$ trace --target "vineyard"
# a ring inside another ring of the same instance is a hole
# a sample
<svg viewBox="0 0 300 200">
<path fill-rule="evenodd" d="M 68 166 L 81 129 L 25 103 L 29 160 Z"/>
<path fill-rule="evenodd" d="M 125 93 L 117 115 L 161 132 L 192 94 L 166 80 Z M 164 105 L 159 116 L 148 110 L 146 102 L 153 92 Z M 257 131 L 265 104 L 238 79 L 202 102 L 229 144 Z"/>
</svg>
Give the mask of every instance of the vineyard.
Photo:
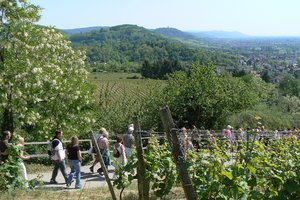
<svg viewBox="0 0 300 200">
<path fill-rule="evenodd" d="M 124 100 L 124 98 L 129 97 L 135 102 L 137 102 L 137 99 L 144 98 L 151 94 L 151 88 L 160 85 L 164 85 L 163 81 L 160 80 L 142 79 L 139 74 L 135 73 L 129 74 L 131 73 L 94 73 L 90 75 L 89 80 L 97 87 L 97 91 L 96 96 L 100 100 L 105 97 L 106 98 L 111 97 L 111 102 L 116 102 L 120 99 Z"/>
<path fill-rule="evenodd" d="M 108 127 L 115 132 L 119 133 L 123 133 L 128 124 L 132 122 L 132 116 L 135 114 L 144 114 L 144 122 L 149 124 L 153 123 L 153 119 L 149 119 L 148 122 L 146 120 L 148 112 L 146 106 L 152 102 L 158 100 L 159 96 L 165 84 L 163 81 L 159 80 L 143 79 L 139 78 L 140 74 L 116 73 L 94 73 L 90 75 L 89 80 L 96 88 L 95 97 L 96 95 L 96 104 L 97 118 L 101 126 Z"/>
<path fill-rule="evenodd" d="M 174 144 L 165 138 L 165 142 L 163 143 L 157 139 L 157 135 L 153 131 L 151 139 L 149 139 L 147 149 L 143 151 L 146 172 L 144 173 L 145 179 L 149 181 L 152 189 L 157 196 L 162 198 L 170 193 L 172 188 L 181 181 L 183 189 L 190 185 L 194 191 L 198 199 L 300 199 L 300 193 L 299 187 L 300 183 L 300 140 L 291 134 L 279 133 L 275 137 L 274 133 L 258 133 L 254 131 L 246 131 L 244 139 L 237 135 L 234 142 L 229 140 L 220 132 L 213 132 L 206 130 L 195 130 L 201 133 L 201 144 L 199 149 L 187 150 L 182 144 L 180 147 L 183 157 L 174 157 Z M 114 184 L 119 188 L 128 187 L 132 180 L 132 176 L 124 176 L 125 172 L 132 172 L 132 169 L 139 165 L 140 160 L 135 160 L 119 170 L 119 177 Z M 183 161 L 183 166 L 186 167 L 189 177 L 191 182 L 183 184 L 181 174 L 182 170 L 179 164 L 181 158 Z M 172 129 L 171 133 L 180 139 L 181 129 Z M 186 199 L 195 199 L 190 197 L 186 194 Z M 143 131 L 139 134 L 145 134 Z"/>
</svg>

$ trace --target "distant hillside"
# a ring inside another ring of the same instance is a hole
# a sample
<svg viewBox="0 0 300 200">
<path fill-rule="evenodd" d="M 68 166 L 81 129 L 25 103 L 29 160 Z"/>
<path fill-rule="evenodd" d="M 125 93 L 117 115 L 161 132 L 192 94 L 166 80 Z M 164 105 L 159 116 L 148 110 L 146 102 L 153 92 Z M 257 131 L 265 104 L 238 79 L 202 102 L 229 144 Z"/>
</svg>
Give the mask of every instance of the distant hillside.
<svg viewBox="0 0 300 200">
<path fill-rule="evenodd" d="M 156 28 L 158 29 L 154 29 L 153 31 L 159 33 L 168 37 L 173 37 L 182 39 L 187 40 L 199 39 L 199 38 L 193 35 L 182 31 L 174 28 Z"/>
<path fill-rule="evenodd" d="M 64 33 L 69 35 L 72 34 L 83 33 L 88 32 L 94 30 L 98 30 L 104 27 L 99 26 L 96 26 L 94 27 L 87 27 L 83 28 L 67 29 L 61 29 Z"/>
<path fill-rule="evenodd" d="M 215 38 L 226 39 L 230 39 L 247 38 L 251 36 L 235 31 L 231 32 L 223 31 L 201 31 L 199 32 L 189 32 L 189 34 L 190 34 L 197 37 L 204 38 Z"/>
<path fill-rule="evenodd" d="M 149 30 L 145 28 L 134 25 L 119 25 L 119 26 L 100 28 L 102 29 L 76 34 L 70 35 L 70 39 L 75 46 L 79 48 L 85 48 L 87 51 L 87 56 L 92 68 L 104 70 L 109 70 L 138 71 L 145 60 L 153 62 L 162 62 L 165 60 L 176 60 L 185 65 L 195 62 L 206 63 L 214 63 L 218 65 L 222 65 L 229 66 L 236 65 L 237 61 L 235 57 L 227 54 L 216 53 L 198 49 L 192 46 L 169 37 L 163 36 L 155 31 Z M 178 31 L 172 30 L 175 32 L 179 33 Z"/>
</svg>

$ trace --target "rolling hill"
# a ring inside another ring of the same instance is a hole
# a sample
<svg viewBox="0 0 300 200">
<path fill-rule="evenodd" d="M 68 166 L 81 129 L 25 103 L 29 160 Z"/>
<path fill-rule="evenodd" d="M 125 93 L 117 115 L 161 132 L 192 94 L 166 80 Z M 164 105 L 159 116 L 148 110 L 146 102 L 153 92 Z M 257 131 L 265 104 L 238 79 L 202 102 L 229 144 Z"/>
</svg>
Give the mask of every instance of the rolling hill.
<svg viewBox="0 0 300 200">
<path fill-rule="evenodd" d="M 151 30 L 134 25 L 124 25 L 100 28 L 100 29 L 73 34 L 69 38 L 76 47 L 86 49 L 89 63 L 94 70 L 119 71 L 138 71 L 145 60 L 153 62 L 162 62 L 166 60 L 174 60 L 178 61 L 184 65 L 189 65 L 194 62 L 199 62 L 204 64 L 209 63 L 213 63 L 217 65 L 230 66 L 235 65 L 237 61 L 235 57 L 226 53 L 214 52 L 199 47 L 182 41 L 180 40 L 197 40 L 196 37 L 175 29 L 165 29 Z M 170 36 L 170 31 L 173 33 Z"/>
<path fill-rule="evenodd" d="M 83 33 L 95 30 L 98 30 L 104 27 L 100 26 L 96 26 L 94 27 L 88 27 L 82 28 L 66 29 L 62 29 L 62 30 L 65 34 L 70 35 L 74 34 Z"/>
</svg>

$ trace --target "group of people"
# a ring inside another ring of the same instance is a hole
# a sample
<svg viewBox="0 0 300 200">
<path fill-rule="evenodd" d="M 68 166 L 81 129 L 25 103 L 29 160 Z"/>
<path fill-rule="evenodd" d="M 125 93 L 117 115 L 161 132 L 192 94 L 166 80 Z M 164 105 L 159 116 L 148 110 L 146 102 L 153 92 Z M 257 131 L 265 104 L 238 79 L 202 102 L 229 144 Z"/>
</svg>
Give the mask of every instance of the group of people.
<svg viewBox="0 0 300 200">
<path fill-rule="evenodd" d="M 71 186 L 74 176 L 76 177 L 75 188 L 78 189 L 83 188 L 80 181 L 81 175 L 81 170 L 82 154 L 80 149 L 79 140 L 77 136 L 73 136 L 70 143 L 64 151 L 63 146 L 61 140 L 63 135 L 63 131 L 56 131 L 55 137 L 52 140 L 52 147 L 55 151 L 52 157 L 51 157 L 54 163 L 54 168 L 52 173 L 52 177 L 50 181 L 51 184 L 57 184 L 56 179 L 59 169 L 61 171 L 66 183 L 67 188 Z M 115 173 L 117 169 L 118 170 L 121 165 L 125 165 L 133 152 L 134 139 L 133 134 L 134 129 L 132 124 L 128 128 L 128 133 L 124 137 L 118 136 L 116 138 L 116 142 L 113 149 L 113 154 L 119 154 L 116 158 L 114 164 L 115 168 Z M 107 170 L 109 165 L 111 165 L 111 160 L 109 138 L 109 134 L 107 130 L 103 127 L 99 129 L 99 134 L 97 140 L 97 144 L 98 148 L 92 147 L 92 153 L 97 153 L 96 149 L 99 149 L 101 155 Z M 96 156 L 94 161 L 89 169 L 91 173 L 94 173 L 94 168 L 96 164 L 100 161 L 98 156 Z M 68 175 L 66 171 L 65 159 L 66 155 L 67 155 L 71 171 Z M 101 167 L 96 171 L 101 175 L 103 175 L 103 169 Z M 112 178 L 116 179 L 116 172 Z"/>
<path fill-rule="evenodd" d="M 50 142 L 48 149 L 50 157 L 54 164 L 54 167 L 50 181 L 50 184 L 57 184 L 56 178 L 59 170 L 60 170 L 65 180 L 66 186 L 70 187 L 73 181 L 74 175 L 76 178 L 75 189 L 81 189 L 82 187 L 80 179 L 81 179 L 81 172 L 82 154 L 80 146 L 78 136 L 72 136 L 70 142 L 64 150 L 62 141 L 63 135 L 63 131 L 57 130 L 54 136 Z M 125 165 L 133 153 L 134 139 L 133 133 L 134 129 L 132 123 L 128 128 L 128 132 L 123 137 L 119 136 L 116 136 L 116 141 L 113 147 L 113 154 L 115 158 L 114 163 L 115 169 L 118 170 L 120 166 Z M 109 165 L 111 165 L 110 145 L 108 140 L 109 136 L 108 131 L 102 127 L 99 131 L 99 135 L 97 139 L 97 145 L 107 170 Z M 10 152 L 10 146 L 9 141 L 11 138 L 11 134 L 9 131 L 5 131 L 2 133 L 2 137 L 0 141 L 0 165 L 4 163 L 8 159 Z M 17 146 L 20 150 L 18 155 L 19 159 L 20 169 L 22 170 L 22 174 L 25 180 L 27 180 L 27 175 L 25 166 L 23 160 L 27 160 L 30 159 L 30 156 L 24 154 L 24 147 L 25 141 L 23 137 L 19 137 L 19 142 Z M 94 174 L 94 166 L 100 161 L 97 155 L 89 170 Z M 66 160 L 66 156 L 71 170 L 69 174 L 67 173 Z M 103 175 L 103 169 L 101 167 L 96 171 L 101 175 Z M 116 177 L 116 173 L 114 173 L 114 180 Z M 93 153 L 96 153 L 95 146 Z"/>
<path fill-rule="evenodd" d="M 264 126 L 258 125 L 256 129 L 252 129 L 248 128 L 246 129 L 240 128 L 235 130 L 232 126 L 228 125 L 218 133 L 214 131 L 204 130 L 204 128 L 198 129 L 193 125 L 192 129 L 187 129 L 183 126 L 179 131 L 179 141 L 184 150 L 198 150 L 201 148 L 208 148 L 209 143 L 215 143 L 217 138 L 218 137 L 226 140 L 230 144 L 235 144 L 239 141 L 246 141 L 248 137 L 248 139 L 253 139 L 254 136 L 256 140 L 264 141 L 266 145 L 273 139 L 280 137 L 292 137 L 295 139 L 300 139 L 300 132 L 298 128 L 294 127 L 289 130 L 281 131 L 276 130 L 271 132 L 267 130 Z"/>
</svg>

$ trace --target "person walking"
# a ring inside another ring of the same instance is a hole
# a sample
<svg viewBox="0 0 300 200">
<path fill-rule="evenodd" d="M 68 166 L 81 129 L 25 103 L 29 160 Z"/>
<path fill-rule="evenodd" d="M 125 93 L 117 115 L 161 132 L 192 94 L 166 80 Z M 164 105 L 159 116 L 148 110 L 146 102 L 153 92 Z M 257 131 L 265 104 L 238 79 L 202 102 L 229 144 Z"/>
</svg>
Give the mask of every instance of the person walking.
<svg viewBox="0 0 300 200">
<path fill-rule="evenodd" d="M 11 136 L 11 135 L 10 131 L 7 130 L 2 132 L 2 137 L 0 141 L 0 165 L 4 163 L 8 158 L 9 154 L 9 150 L 10 146 L 8 141 L 10 140 Z"/>
<path fill-rule="evenodd" d="M 52 148 L 54 150 L 54 154 L 51 156 L 51 160 L 52 158 L 54 164 L 54 168 L 52 174 L 52 176 L 50 182 L 52 184 L 57 184 L 56 178 L 58 173 L 58 170 L 59 168 L 64 178 L 66 183 L 67 183 L 67 175 L 65 161 L 65 152 L 61 141 L 63 136 L 63 131 L 59 130 L 58 129 L 55 133 L 55 135 L 51 142 Z"/>
<path fill-rule="evenodd" d="M 23 137 L 19 137 L 19 141 L 17 145 L 19 149 L 19 160 L 22 173 L 23 178 L 27 181 L 28 180 L 27 175 L 27 173 L 25 165 L 23 161 L 23 160 L 27 160 L 30 159 L 30 156 L 26 155 L 24 155 L 24 147 L 25 141 Z M 26 187 L 28 187 L 28 183 L 26 183 Z"/>
<path fill-rule="evenodd" d="M 123 140 L 125 148 L 125 151 L 127 159 L 131 159 L 129 158 L 131 157 L 133 153 L 134 139 L 133 133 L 134 129 L 133 124 L 130 124 L 128 128 L 128 130 L 127 134 L 124 135 Z"/>
<path fill-rule="evenodd" d="M 126 165 L 127 161 L 125 150 L 125 148 L 123 144 L 122 143 L 122 138 L 119 136 L 117 136 L 116 139 L 116 143 L 114 145 L 113 155 L 115 158 L 117 162 L 115 164 L 114 162 L 115 169 L 114 176 L 113 174 L 113 179 L 115 179 L 117 178 L 116 173 L 120 168 L 120 166 L 122 166 Z"/>
<path fill-rule="evenodd" d="M 99 131 L 99 137 L 97 139 L 97 144 L 99 148 L 98 142 L 102 137 L 103 139 L 103 134 L 107 132 L 107 130 L 103 127 L 101 127 Z M 97 155 L 96 154 L 95 159 L 91 167 L 89 168 L 92 173 L 94 172 L 94 167 L 99 161 L 99 159 Z M 96 149 L 94 146 L 93 149 L 92 153 L 96 153 Z"/>
<path fill-rule="evenodd" d="M 97 141 L 97 144 L 100 150 L 101 155 L 103 159 L 104 163 L 106 167 L 107 170 L 108 168 L 108 166 L 111 165 L 110 155 L 109 144 L 108 137 L 108 133 L 106 130 L 104 133 L 103 131 L 102 137 L 99 137 Z M 97 171 L 100 175 L 103 175 L 103 170 L 101 166 Z"/>
<path fill-rule="evenodd" d="M 200 148 L 200 135 L 199 131 L 195 125 L 193 125 L 192 133 L 191 137 L 192 143 L 196 150 L 198 151 Z"/>
<path fill-rule="evenodd" d="M 81 168 L 82 156 L 79 144 L 79 140 L 77 136 L 73 136 L 71 139 L 71 143 L 67 146 L 66 151 L 68 158 L 71 171 L 67 178 L 67 187 L 69 187 L 72 183 L 72 181 L 75 174 L 76 177 L 75 189 L 81 189 L 81 187 L 82 187 L 80 182 L 81 174 Z"/>
</svg>

